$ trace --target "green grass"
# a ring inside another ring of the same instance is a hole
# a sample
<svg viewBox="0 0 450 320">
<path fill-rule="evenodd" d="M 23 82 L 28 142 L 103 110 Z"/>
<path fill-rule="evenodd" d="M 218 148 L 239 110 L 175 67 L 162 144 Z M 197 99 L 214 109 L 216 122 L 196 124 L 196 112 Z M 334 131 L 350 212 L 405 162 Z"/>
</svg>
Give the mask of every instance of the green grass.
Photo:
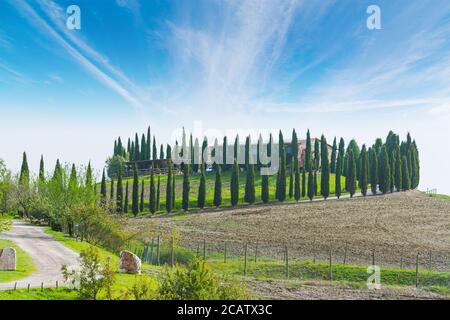
<svg viewBox="0 0 450 320">
<path fill-rule="evenodd" d="M 29 293 L 26 289 L 10 290 L 0 291 L 0 300 L 77 300 L 77 292 L 66 288 L 44 288 L 44 290 L 38 289 L 30 289 Z"/>
<path fill-rule="evenodd" d="M 450 200 L 450 196 L 449 195 L 441 194 L 429 194 L 429 196 L 433 198 L 446 200 Z"/>
<path fill-rule="evenodd" d="M 230 183 L 231 175 L 231 171 L 226 171 L 222 173 L 222 203 L 221 207 L 231 207 Z M 206 172 L 206 195 L 205 208 L 213 208 L 215 176 L 215 172 Z M 194 210 L 198 209 L 197 204 L 197 198 L 200 176 L 199 174 L 191 174 L 190 179 L 190 186 L 189 207 Z M 178 173 L 175 177 L 175 207 L 172 212 L 182 212 L 182 189 L 183 175 Z M 139 215 L 146 215 L 150 214 L 148 210 L 149 187 L 150 179 L 147 175 L 146 177 L 140 177 L 140 185 L 143 178 L 144 181 L 144 195 L 145 211 Z M 165 213 L 165 193 L 167 182 L 167 176 L 161 175 L 160 206 L 161 210 L 157 213 Z M 276 175 L 269 176 L 269 202 L 275 202 L 276 179 Z M 239 177 L 240 195 L 239 203 L 244 205 L 244 199 L 246 176 L 246 172 L 241 172 Z M 256 204 L 261 204 L 261 176 L 256 173 L 255 180 L 255 184 Z M 330 197 L 335 197 L 335 174 L 330 174 Z M 129 213 L 131 210 L 131 189 L 133 178 L 123 179 L 123 183 L 124 189 L 127 180 L 129 184 L 129 207 Z M 286 183 L 287 197 L 286 202 L 296 202 L 288 197 L 289 187 L 289 169 Z M 317 176 L 318 187 L 316 188 L 320 194 L 320 172 Z M 107 184 L 107 194 L 110 195 L 110 181 Z M 344 186 L 345 182 L 345 178 L 341 177 L 341 185 Z M 303 201 L 310 200 L 306 197 L 303 197 L 299 200 Z M 323 198 L 320 195 L 314 198 Z M 356 192 L 361 191 L 357 188 Z M 343 190 L 342 195 L 346 194 Z"/>
<path fill-rule="evenodd" d="M 36 267 L 33 262 L 31 257 L 24 251 L 13 242 L 5 239 L 0 239 L 0 248 L 11 247 L 16 250 L 16 271 L 0 271 L 0 283 L 10 282 L 16 280 L 23 278 L 36 271 Z"/>
</svg>

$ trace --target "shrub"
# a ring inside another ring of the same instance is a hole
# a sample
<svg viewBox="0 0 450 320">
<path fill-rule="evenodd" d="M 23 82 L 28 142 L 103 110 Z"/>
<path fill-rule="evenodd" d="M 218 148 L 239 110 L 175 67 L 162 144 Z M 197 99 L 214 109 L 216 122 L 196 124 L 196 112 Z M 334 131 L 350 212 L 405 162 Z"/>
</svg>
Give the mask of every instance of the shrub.
<svg viewBox="0 0 450 320">
<path fill-rule="evenodd" d="M 201 259 L 195 259 L 188 268 L 178 267 L 171 269 L 166 269 L 163 273 L 158 292 L 160 299 L 169 300 L 204 300 L 247 299 L 248 295 L 245 288 L 240 284 L 234 283 L 225 278 L 221 278 L 215 275 Z"/>
</svg>

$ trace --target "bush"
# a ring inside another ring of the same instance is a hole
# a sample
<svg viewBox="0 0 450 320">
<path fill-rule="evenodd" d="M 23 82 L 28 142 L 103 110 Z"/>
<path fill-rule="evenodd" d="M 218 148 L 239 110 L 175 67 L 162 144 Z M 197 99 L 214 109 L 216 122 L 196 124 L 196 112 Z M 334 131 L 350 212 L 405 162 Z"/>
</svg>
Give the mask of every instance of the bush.
<svg viewBox="0 0 450 320">
<path fill-rule="evenodd" d="M 165 300 L 225 300 L 248 299 L 248 295 L 245 288 L 240 284 L 231 282 L 227 279 L 216 276 L 201 259 L 195 259 L 187 268 L 177 267 L 173 269 L 166 269 L 163 274 L 158 291 L 159 298 Z"/>
</svg>

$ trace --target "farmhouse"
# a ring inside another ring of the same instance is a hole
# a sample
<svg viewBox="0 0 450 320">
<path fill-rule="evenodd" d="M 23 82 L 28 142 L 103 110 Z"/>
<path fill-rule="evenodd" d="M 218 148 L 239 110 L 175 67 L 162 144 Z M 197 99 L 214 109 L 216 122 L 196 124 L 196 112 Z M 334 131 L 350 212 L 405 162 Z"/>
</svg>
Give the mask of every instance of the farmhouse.
<svg viewBox="0 0 450 320">
<path fill-rule="evenodd" d="M 306 149 L 306 139 L 303 139 L 298 141 L 298 157 L 299 167 L 303 167 L 305 161 Z M 291 160 L 293 155 L 292 144 L 291 142 L 287 142 L 289 143 L 285 143 L 286 156 L 288 163 L 287 162 L 288 166 L 290 164 L 292 160 Z M 318 142 L 320 147 L 320 139 L 315 138 L 311 138 L 311 149 L 312 155 L 314 152 L 314 146 L 317 139 Z M 332 145 L 326 144 L 328 145 L 328 149 L 329 157 L 331 156 L 332 149 Z"/>
</svg>

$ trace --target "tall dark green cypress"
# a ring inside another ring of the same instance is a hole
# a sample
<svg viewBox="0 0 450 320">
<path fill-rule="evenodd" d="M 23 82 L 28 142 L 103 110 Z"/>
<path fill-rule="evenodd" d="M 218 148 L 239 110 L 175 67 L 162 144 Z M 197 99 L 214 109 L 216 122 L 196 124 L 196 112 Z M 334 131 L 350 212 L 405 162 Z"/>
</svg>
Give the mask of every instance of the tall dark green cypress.
<svg viewBox="0 0 450 320">
<path fill-rule="evenodd" d="M 172 194 L 171 198 L 172 202 L 172 206 L 175 210 L 176 206 L 176 177 L 175 172 L 172 177 L 172 190 L 171 188 Z"/>
<path fill-rule="evenodd" d="M 137 168 L 136 163 L 133 168 L 133 179 L 132 198 L 132 212 L 134 216 L 138 216 L 137 215 L 139 212 L 139 182 Z"/>
<path fill-rule="evenodd" d="M 368 176 L 369 172 L 368 167 L 369 163 L 367 154 L 366 147 L 367 146 L 363 145 L 361 153 L 361 162 L 360 171 L 361 169 L 360 176 L 359 185 L 363 196 L 366 196 L 367 192 L 368 182 Z"/>
<path fill-rule="evenodd" d="M 142 134 L 141 139 L 141 145 L 140 160 L 146 160 L 147 152 L 146 148 L 147 146 L 147 142 L 144 134 Z"/>
<path fill-rule="evenodd" d="M 23 152 L 23 157 L 20 174 L 19 179 L 19 185 L 24 188 L 28 189 L 30 184 L 30 177 L 29 168 L 27 160 L 27 156 L 25 152 Z"/>
<path fill-rule="evenodd" d="M 319 170 L 320 162 L 320 151 L 319 140 L 317 139 L 313 139 L 315 140 L 314 147 L 314 169 L 315 171 Z"/>
<path fill-rule="evenodd" d="M 190 184 L 190 168 L 189 164 L 184 164 L 183 177 L 183 182 L 182 201 L 182 207 L 184 211 L 188 211 L 189 209 L 189 204 Z"/>
<path fill-rule="evenodd" d="M 197 206 L 202 209 L 203 209 L 205 205 L 206 189 L 206 184 L 205 169 L 205 165 L 203 162 L 200 166 L 200 180 L 198 192 Z"/>
<path fill-rule="evenodd" d="M 158 177 L 157 189 L 156 196 L 156 211 L 157 213 L 160 209 L 160 179 L 161 181 L 159 174 Z"/>
<path fill-rule="evenodd" d="M 152 145 L 153 143 L 152 150 L 152 158 L 153 160 L 157 160 L 158 158 L 157 152 L 156 139 L 154 135 L 153 137 L 153 141 Z"/>
<path fill-rule="evenodd" d="M 403 191 L 409 190 L 410 185 L 409 174 L 408 170 L 407 157 L 405 156 L 403 156 L 402 161 L 402 187 Z"/>
<path fill-rule="evenodd" d="M 318 194 L 318 185 L 317 174 L 317 170 L 314 170 L 313 175 L 313 181 L 314 179 L 313 184 L 314 182 L 313 186 L 314 194 L 316 197 Z"/>
<path fill-rule="evenodd" d="M 336 166 L 335 179 L 335 194 L 338 199 L 340 198 L 342 192 L 341 185 L 341 181 L 342 171 L 343 161 L 341 153 L 339 151 L 337 158 Z"/>
<path fill-rule="evenodd" d="M 154 214 L 156 211 L 156 192 L 154 174 L 154 170 L 153 166 L 151 170 L 150 181 L 150 185 L 149 204 L 149 209 L 152 214 Z"/>
<path fill-rule="evenodd" d="M 246 176 L 245 195 L 245 202 L 252 204 L 255 202 L 255 175 L 254 166 L 253 164 L 249 164 L 247 168 Z"/>
<path fill-rule="evenodd" d="M 144 183 L 144 179 L 142 179 L 141 183 L 141 187 L 140 202 L 139 211 L 142 212 L 143 212 L 145 207 L 144 198 L 144 190 L 145 186 Z"/>
<path fill-rule="evenodd" d="M 268 203 L 269 201 L 269 176 L 267 175 L 262 175 L 261 178 L 261 199 L 263 203 Z"/>
<path fill-rule="evenodd" d="M 311 165 L 308 174 L 308 189 L 307 194 L 309 199 L 312 201 L 314 197 L 314 181 L 312 167 Z"/>
<path fill-rule="evenodd" d="M 124 203 L 124 213 L 128 213 L 129 203 L 129 184 L 127 179 L 126 184 L 125 192 Z"/>
<path fill-rule="evenodd" d="M 101 201 L 104 205 L 106 202 L 107 192 L 106 187 L 106 179 L 105 170 L 103 170 L 101 184 L 100 192 L 101 196 Z"/>
<path fill-rule="evenodd" d="M 283 136 L 283 135 L 280 129 L 279 136 L 279 160 L 278 183 L 276 192 L 277 196 L 277 199 L 281 202 L 282 202 L 286 200 L 286 155 Z"/>
<path fill-rule="evenodd" d="M 400 147 L 401 146 L 397 145 L 395 151 L 394 149 L 395 164 L 395 168 L 394 181 L 395 187 L 397 191 L 398 192 L 402 190 L 402 161 L 400 151 Z"/>
<path fill-rule="evenodd" d="M 335 136 L 333 142 L 331 157 L 330 170 L 331 173 L 336 173 L 336 168 L 337 150 L 337 141 Z"/>
<path fill-rule="evenodd" d="M 352 198 L 355 193 L 356 189 L 356 161 L 355 156 L 353 152 L 353 150 L 349 150 L 348 157 L 348 164 L 346 182 L 347 186 L 347 190 L 350 194 L 350 198 L 351 196 Z"/>
<path fill-rule="evenodd" d="M 236 158 L 234 161 L 231 178 L 230 185 L 231 206 L 235 206 L 238 204 L 239 198 L 239 167 L 237 163 Z"/>
<path fill-rule="evenodd" d="M 110 188 L 110 196 L 111 206 L 113 206 L 114 192 L 114 179 L 111 179 Z"/>
<path fill-rule="evenodd" d="M 40 184 L 45 183 L 45 173 L 44 162 L 43 155 L 41 155 L 39 171 L 39 182 L 42 183 Z"/>
<path fill-rule="evenodd" d="M 312 163 L 311 162 L 312 147 L 311 144 L 310 132 L 308 128 L 307 132 L 306 143 L 305 157 L 304 162 L 304 166 L 306 170 L 307 171 L 309 172 Z"/>
<path fill-rule="evenodd" d="M 300 183 L 300 174 L 298 166 L 297 167 L 295 170 L 294 180 L 294 197 L 297 202 L 299 201 L 301 196 Z"/>
<path fill-rule="evenodd" d="M 389 188 L 391 193 L 394 192 L 395 186 L 395 162 L 396 164 L 395 157 L 395 150 L 393 149 L 390 154 L 389 158 L 390 170 L 390 183 Z M 395 146 L 394 147 L 395 149 Z"/>
<path fill-rule="evenodd" d="M 228 167 L 227 160 L 227 153 L 228 151 L 227 138 L 225 135 L 223 139 L 223 144 L 222 149 L 223 149 L 222 153 L 223 157 L 223 171 L 228 171 L 229 165 Z"/>
<path fill-rule="evenodd" d="M 301 197 L 304 198 L 306 197 L 306 171 L 304 166 L 302 169 L 302 182 L 301 193 Z"/>
<path fill-rule="evenodd" d="M 390 178 L 391 178 L 389 161 L 387 153 L 387 148 L 384 144 L 380 151 L 378 167 L 379 185 L 380 191 L 384 194 L 386 194 L 390 189 Z"/>
<path fill-rule="evenodd" d="M 321 191 L 321 195 L 325 198 L 323 199 L 327 199 L 330 193 L 330 165 L 328 155 L 328 146 L 326 138 L 322 134 L 321 141 Z"/>
<path fill-rule="evenodd" d="M 294 173 L 297 171 L 298 167 L 298 151 L 299 153 L 298 144 L 298 139 L 297 134 L 295 129 L 294 128 L 292 134 L 291 149 L 292 157 L 293 171 Z"/>
<path fill-rule="evenodd" d="M 221 165 L 217 163 L 215 163 L 215 179 L 214 194 L 214 198 L 213 203 L 215 207 L 219 207 L 222 203 L 222 188 L 221 169 Z"/>
<path fill-rule="evenodd" d="M 135 136 L 134 147 L 134 154 L 133 159 L 134 161 L 138 161 L 140 158 L 140 150 L 138 134 L 136 132 Z"/>
<path fill-rule="evenodd" d="M 123 194 L 122 175 L 122 171 L 121 167 L 119 167 L 118 174 L 117 186 L 116 195 L 116 210 L 118 213 L 122 213 L 123 211 Z"/>
<path fill-rule="evenodd" d="M 290 169 L 289 187 L 289 198 L 292 199 L 294 195 L 294 162 L 292 158 Z"/>
<path fill-rule="evenodd" d="M 377 191 L 378 181 L 378 157 L 376 149 L 372 149 L 371 156 L 371 162 L 370 175 L 370 179 L 371 189 L 372 195 L 376 195 Z"/>
<path fill-rule="evenodd" d="M 412 166 L 411 183 L 411 187 L 412 189 L 416 189 L 419 185 L 420 181 L 420 169 L 419 154 L 415 140 L 414 140 L 411 145 L 411 156 L 412 160 L 411 162 Z"/>
</svg>

